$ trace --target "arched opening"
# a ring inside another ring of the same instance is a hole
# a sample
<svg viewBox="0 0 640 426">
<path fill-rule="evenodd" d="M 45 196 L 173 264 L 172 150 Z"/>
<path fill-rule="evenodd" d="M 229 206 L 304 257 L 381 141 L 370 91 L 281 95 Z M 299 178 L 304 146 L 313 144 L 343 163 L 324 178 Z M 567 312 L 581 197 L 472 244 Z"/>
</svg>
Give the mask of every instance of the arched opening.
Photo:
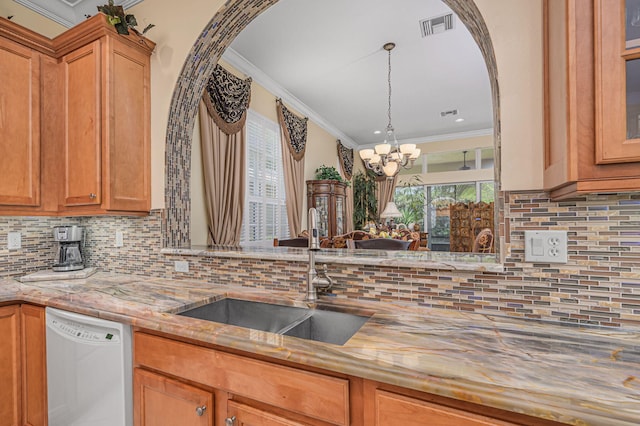
<svg viewBox="0 0 640 426">
<path fill-rule="evenodd" d="M 194 44 L 186 60 L 174 90 L 169 112 L 169 119 L 166 136 L 165 167 L 166 183 L 165 187 L 166 221 L 163 243 L 165 247 L 182 247 L 190 245 L 190 191 L 192 134 L 196 116 L 198 103 L 208 78 L 224 51 L 241 31 L 257 16 L 277 1 L 252 0 L 248 1 L 234 0 L 229 2 L 218 11 Z M 499 189 L 500 149 L 499 95 L 496 62 L 492 43 L 485 22 L 474 2 L 466 0 L 441 0 L 455 12 L 468 29 L 476 42 L 486 62 L 491 88 L 494 122 L 494 132 L 496 189 Z"/>
</svg>

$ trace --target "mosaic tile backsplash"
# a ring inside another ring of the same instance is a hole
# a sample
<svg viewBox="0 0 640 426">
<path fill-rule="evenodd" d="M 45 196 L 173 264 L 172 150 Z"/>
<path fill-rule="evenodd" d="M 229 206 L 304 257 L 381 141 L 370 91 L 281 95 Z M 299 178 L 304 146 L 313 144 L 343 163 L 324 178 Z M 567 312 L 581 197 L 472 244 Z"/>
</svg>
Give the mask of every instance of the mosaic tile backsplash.
<svg viewBox="0 0 640 426">
<path fill-rule="evenodd" d="M 440 308 L 556 321 L 621 327 L 640 326 L 640 194 L 590 195 L 567 201 L 551 202 L 545 192 L 502 193 L 504 201 L 505 256 L 505 273 L 423 270 L 418 268 L 380 267 L 329 264 L 329 272 L 338 282 L 332 293 L 337 297 L 368 299 L 395 300 Z M 87 229 L 85 251 L 88 265 L 107 271 L 166 277 L 202 279 L 222 284 L 238 284 L 278 291 L 303 291 L 307 264 L 298 262 L 229 259 L 161 254 L 163 234 L 163 211 L 154 211 L 147 217 L 36 218 L 0 218 L 0 276 L 15 276 L 50 267 L 53 241 L 51 227 L 62 224 L 81 224 Z M 569 261 L 566 265 L 524 263 L 524 230 L 567 229 L 569 240 Z M 6 248 L 7 231 L 22 232 L 23 249 L 8 252 Z M 190 273 L 175 273 L 174 260 L 188 260 Z M 116 230 L 124 231 L 125 247 L 114 248 Z"/>
</svg>

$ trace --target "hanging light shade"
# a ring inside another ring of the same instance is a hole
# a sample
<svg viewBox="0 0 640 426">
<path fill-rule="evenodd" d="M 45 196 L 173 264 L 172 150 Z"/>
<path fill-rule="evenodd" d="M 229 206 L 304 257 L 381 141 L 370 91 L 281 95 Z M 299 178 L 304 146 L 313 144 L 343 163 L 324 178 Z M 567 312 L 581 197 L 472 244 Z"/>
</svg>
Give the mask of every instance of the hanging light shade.
<svg viewBox="0 0 640 426">
<path fill-rule="evenodd" d="M 375 146 L 374 149 L 362 149 L 359 153 L 367 168 L 373 170 L 377 175 L 392 178 L 397 175 L 401 168 L 409 169 L 413 167 L 414 160 L 419 157 L 420 151 L 415 144 L 405 144 L 399 145 L 391 121 L 391 50 L 395 47 L 395 43 L 389 43 L 384 44 L 383 49 L 388 52 L 388 122 L 386 129 L 384 142 Z"/>
</svg>

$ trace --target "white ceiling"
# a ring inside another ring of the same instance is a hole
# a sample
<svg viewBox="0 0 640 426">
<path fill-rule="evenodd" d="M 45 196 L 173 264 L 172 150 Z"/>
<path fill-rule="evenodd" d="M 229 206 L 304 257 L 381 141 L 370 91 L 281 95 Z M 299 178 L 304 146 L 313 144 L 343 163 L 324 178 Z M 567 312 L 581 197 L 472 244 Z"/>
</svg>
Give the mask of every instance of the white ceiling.
<svg viewBox="0 0 640 426">
<path fill-rule="evenodd" d="M 387 52 L 381 48 L 388 41 L 397 43 L 392 53 L 392 123 L 399 139 L 425 138 L 429 140 L 450 138 L 458 134 L 488 134 L 493 125 L 490 86 L 485 63 L 479 50 L 465 26 L 456 17 L 453 30 L 423 38 L 418 21 L 451 12 L 441 0 L 280 0 L 252 22 L 236 39 L 225 54 L 224 59 L 245 59 L 321 117 L 337 137 L 343 135 L 349 144 L 368 145 L 378 143 L 384 138 L 373 131 L 385 129 L 387 122 Z M 440 111 L 459 109 L 458 117 L 441 117 Z M 454 122 L 459 116 L 465 119 L 462 123 Z"/>
<path fill-rule="evenodd" d="M 92 16 L 98 13 L 97 6 L 101 6 L 107 4 L 109 0 L 13 0 L 16 2 L 64 26 L 69 28 L 85 20 L 87 15 Z M 115 0 L 114 4 L 123 6 L 125 10 L 144 0 Z"/>
</svg>

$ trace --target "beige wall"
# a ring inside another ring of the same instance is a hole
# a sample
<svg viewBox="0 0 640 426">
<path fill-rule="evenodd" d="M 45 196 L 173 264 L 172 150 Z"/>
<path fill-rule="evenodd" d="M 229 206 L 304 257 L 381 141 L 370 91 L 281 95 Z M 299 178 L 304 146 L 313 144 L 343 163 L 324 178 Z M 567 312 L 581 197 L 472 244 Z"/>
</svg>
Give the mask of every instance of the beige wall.
<svg viewBox="0 0 640 426">
<path fill-rule="evenodd" d="M 543 188 L 544 125 L 543 118 L 543 71 L 542 0 L 474 0 L 484 18 L 493 42 L 497 63 L 500 94 L 502 142 L 501 169 L 501 182 L 503 190 L 531 190 Z"/>
<path fill-rule="evenodd" d="M 14 17 L 10 20 L 17 24 L 21 25 L 47 37 L 52 38 L 65 31 L 67 28 L 31 10 L 17 3 L 13 0 L 0 0 L 0 16 L 6 19 L 9 15 Z"/>
<path fill-rule="evenodd" d="M 497 62 L 501 101 L 502 148 L 502 188 L 508 190 L 542 189 L 543 139 L 542 33 L 542 0 L 475 0 L 485 19 L 494 44 Z M 152 208 L 164 207 L 164 145 L 169 106 L 178 75 L 193 44 L 205 26 L 224 2 L 223 0 L 192 0 L 181 2 L 179 8 L 170 0 L 147 0 L 130 9 L 142 27 L 149 23 L 157 25 L 147 35 L 158 44 L 152 58 L 151 84 L 152 92 Z M 33 30 L 41 32 L 49 31 L 42 23 L 31 20 L 26 22 Z M 1 0 L 3 11 L 11 1 Z"/>
</svg>

